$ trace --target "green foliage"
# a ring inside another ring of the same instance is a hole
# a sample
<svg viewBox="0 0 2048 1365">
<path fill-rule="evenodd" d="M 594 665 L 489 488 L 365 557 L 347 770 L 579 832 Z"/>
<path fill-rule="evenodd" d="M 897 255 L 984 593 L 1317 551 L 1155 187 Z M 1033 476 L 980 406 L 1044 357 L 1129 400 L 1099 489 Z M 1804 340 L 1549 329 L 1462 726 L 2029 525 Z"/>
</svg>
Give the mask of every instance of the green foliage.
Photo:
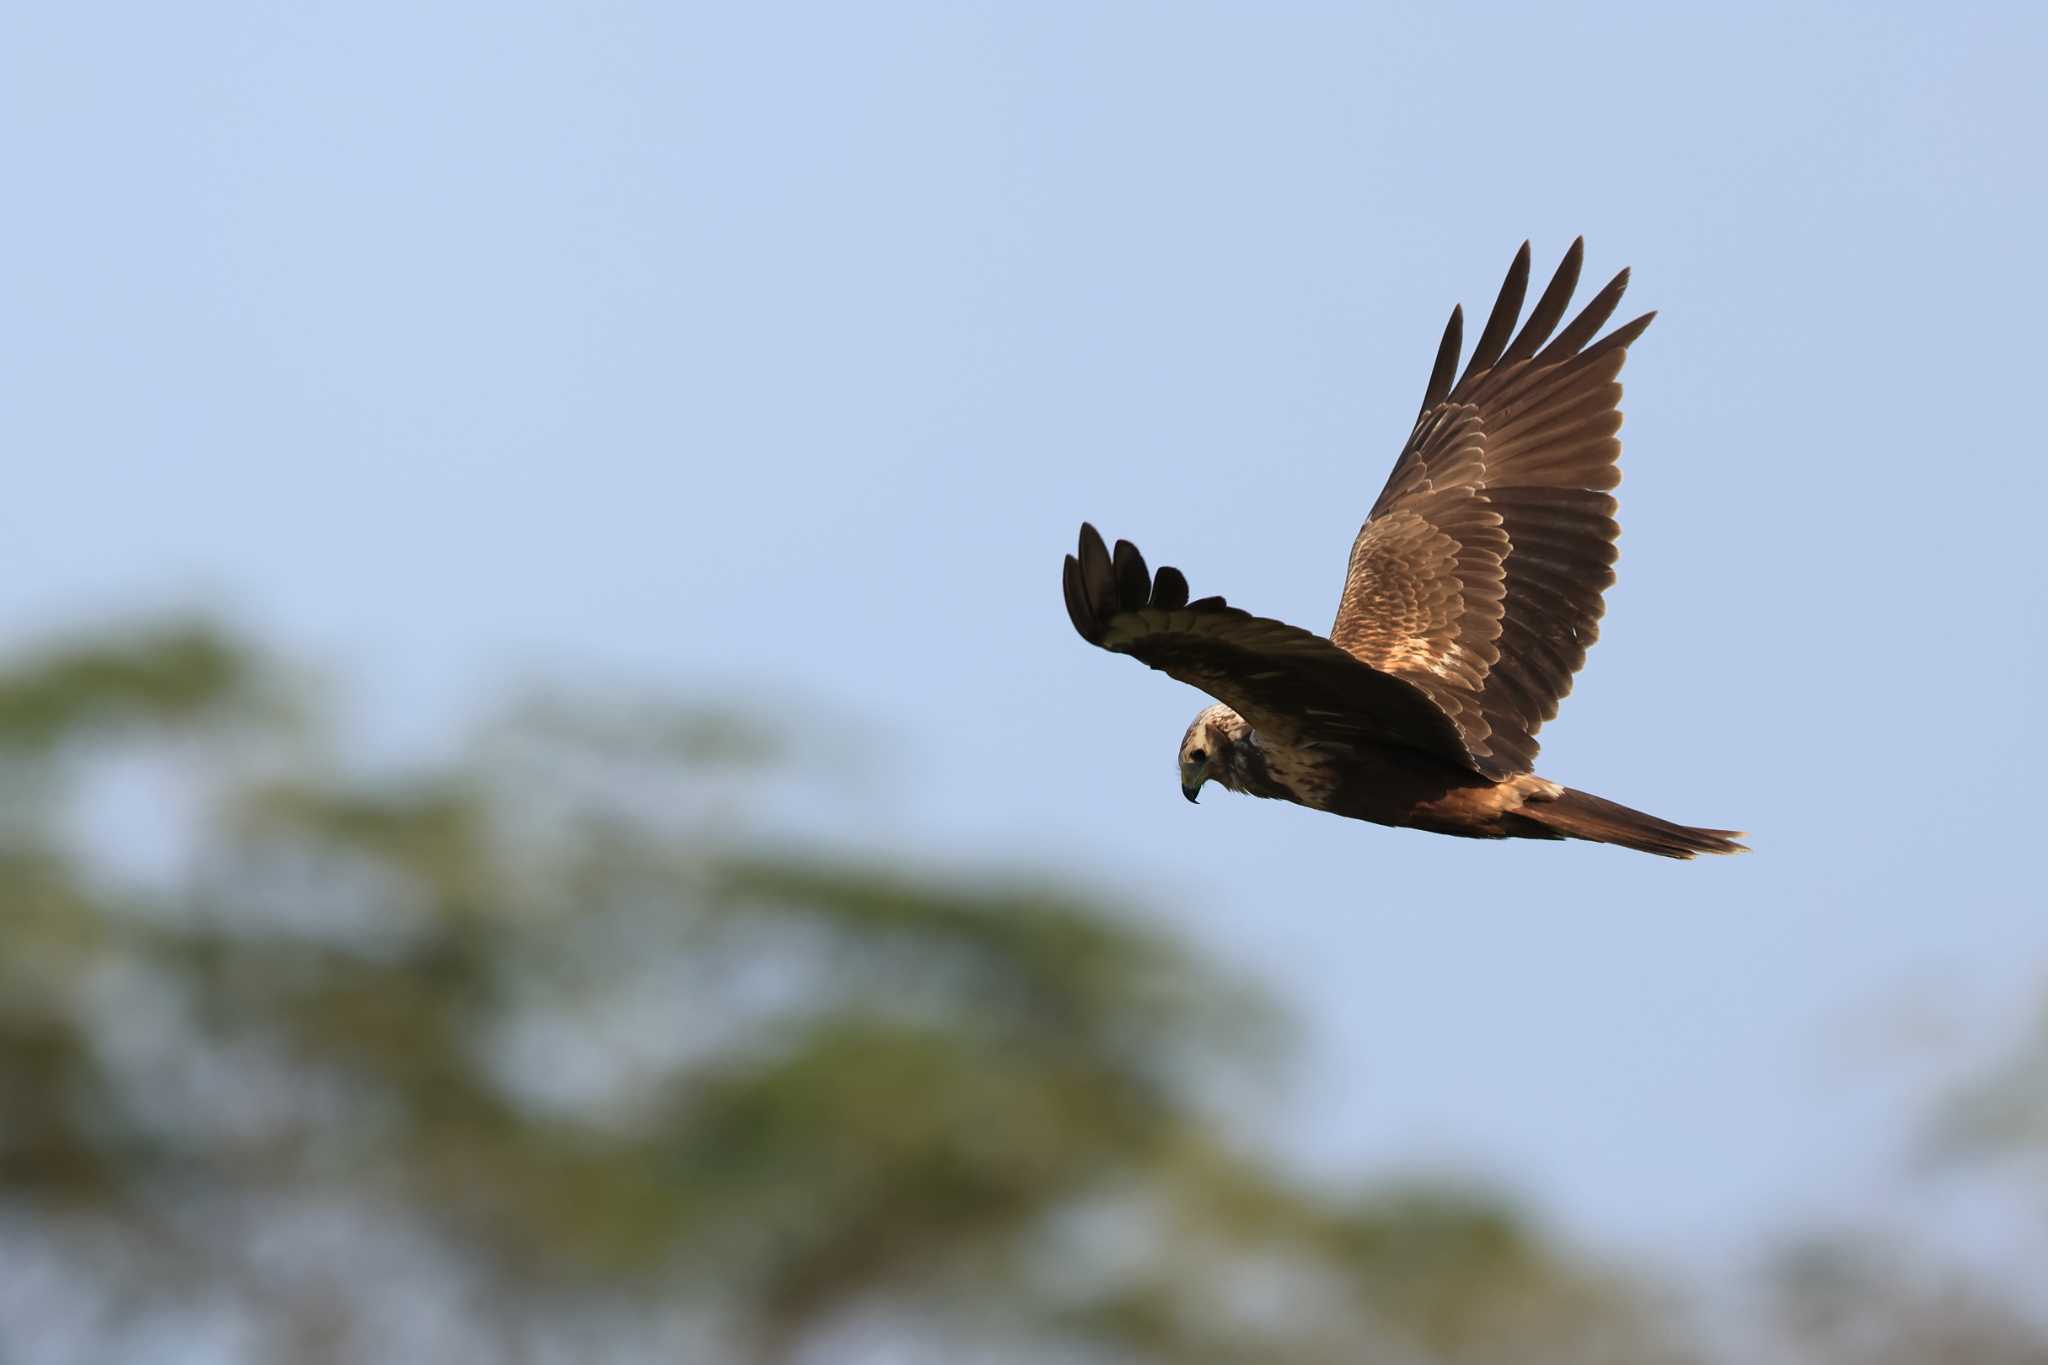
<svg viewBox="0 0 2048 1365">
<path fill-rule="evenodd" d="M 44 751 L 69 738 L 113 727 L 186 726 L 231 707 L 250 717 L 252 661 L 239 646 L 206 624 L 176 623 L 143 629 L 131 637 L 85 640 L 52 650 L 0 679 L 0 754 Z"/>
<path fill-rule="evenodd" d="M 549 700 L 492 724 L 461 760 L 427 772 L 363 777 L 248 742 L 304 707 L 279 704 L 275 672 L 214 632 L 183 626 L 55 650 L 0 677 L 0 762 L 39 764 L 34 813 L 0 858 L 0 1213 L 56 1249 L 112 1227 L 134 1253 L 110 1264 L 80 1252 L 67 1272 L 113 1307 L 152 1313 L 168 1291 L 220 1301 L 253 1333 L 250 1358 L 384 1359 L 425 1350 L 383 1338 L 401 1296 L 383 1274 L 394 1244 L 425 1258 L 404 1289 L 469 1303 L 461 1337 L 487 1358 L 560 1347 L 573 1329 L 633 1355 L 791 1360 L 863 1313 L 892 1313 L 898 1334 L 949 1356 L 971 1345 L 1009 1359 L 1212 1361 L 1655 1359 L 1654 1319 L 1489 1201 L 1412 1191 L 1341 1203 L 1302 1188 L 1222 1140 L 1198 1095 L 1256 1068 L 1278 1042 L 1271 1008 L 1178 945 L 1068 888 L 934 877 L 877 857 L 854 862 L 734 827 L 734 773 L 787 757 L 757 725 L 644 702 L 621 708 Z M 154 887 L 111 892 L 64 825 L 68 783 L 93 762 L 166 740 L 196 772 L 198 827 L 182 873 Z M 0 1356 L 33 1360 L 34 1324 L 0 1323 Z M 717 822 L 677 821 L 682 791 L 710 795 Z M 292 1231 L 311 1208 L 340 1229 Z"/>
</svg>

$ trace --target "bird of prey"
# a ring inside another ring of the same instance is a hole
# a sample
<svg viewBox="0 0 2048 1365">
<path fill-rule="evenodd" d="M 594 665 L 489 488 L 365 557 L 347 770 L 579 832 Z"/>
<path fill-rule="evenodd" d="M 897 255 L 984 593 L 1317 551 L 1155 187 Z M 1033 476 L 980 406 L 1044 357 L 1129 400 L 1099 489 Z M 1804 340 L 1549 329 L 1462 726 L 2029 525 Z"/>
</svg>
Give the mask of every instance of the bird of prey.
<svg viewBox="0 0 2048 1365">
<path fill-rule="evenodd" d="M 1328 638 L 1230 606 L 1219 595 L 1190 600 L 1187 578 L 1170 565 L 1153 572 L 1128 540 L 1110 550 L 1092 525 L 1082 524 L 1077 554 L 1065 557 L 1063 587 L 1071 622 L 1088 643 L 1131 656 L 1219 699 L 1195 718 L 1179 745 L 1182 792 L 1192 803 L 1205 783 L 1381 824 L 1473 838 L 1582 839 L 1680 859 L 1745 851 L 1736 831 L 1681 826 L 1535 775 L 1536 732 L 1557 710 L 1598 631 L 1605 589 L 1614 582 L 1621 384 L 1625 352 L 1655 317 L 1650 312 L 1594 339 L 1621 300 L 1630 272 L 1623 270 L 1553 337 L 1579 280 L 1584 240 L 1578 240 L 1517 331 L 1529 278 L 1530 247 L 1522 245 L 1462 375 L 1462 310 L 1452 310 L 1414 427 L 1352 547 L 1335 623 Z"/>
</svg>

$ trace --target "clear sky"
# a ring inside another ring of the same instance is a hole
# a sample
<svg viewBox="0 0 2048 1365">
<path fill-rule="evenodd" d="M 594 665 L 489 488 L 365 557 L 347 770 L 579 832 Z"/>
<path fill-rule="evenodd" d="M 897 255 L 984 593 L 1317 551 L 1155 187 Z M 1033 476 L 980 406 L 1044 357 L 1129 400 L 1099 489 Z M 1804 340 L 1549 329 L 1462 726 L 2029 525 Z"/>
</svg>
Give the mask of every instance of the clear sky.
<svg viewBox="0 0 2048 1365">
<path fill-rule="evenodd" d="M 1926 1058 L 1913 1040 L 1996 1038 L 2048 970 L 2039 804 L 2048 669 L 2039 390 L 2048 12 L 2036 5 L 1714 6 L 1496 6 L 348 4 L 13 7 L 0 48 L 0 435 L 8 473 L 0 641 L 147 605 L 207 602 L 348 678 L 357 714 L 393 743 L 428 739 L 514 672 L 639 678 L 792 707 L 809 727 L 870 726 L 871 788 L 801 815 L 850 843 L 1069 871 L 1140 900 L 1283 989 L 1303 1017 L 1308 1059 L 1264 1123 L 1307 1162 L 1334 1173 L 1425 1163 L 1493 1171 L 1573 1229 L 1646 1245 L 1725 1246 L 1808 1214 L 1919 1199 L 1896 1171 Z M 1679 820 L 1754 830 L 1755 857 L 1681 866 L 1595 846 L 1471 845 L 1215 794 L 1191 809 L 1176 791 L 1174 747 L 1200 696 L 1072 636 L 1056 577 L 1082 517 L 1251 609 L 1326 628 L 1351 537 L 1406 432 L 1450 304 L 1483 311 L 1524 236 L 1541 278 L 1584 232 L 1589 286 L 1632 264 L 1631 306 L 1662 311 L 1627 366 L 1623 557 L 1602 640 L 1544 745 L 1546 774 Z"/>
</svg>

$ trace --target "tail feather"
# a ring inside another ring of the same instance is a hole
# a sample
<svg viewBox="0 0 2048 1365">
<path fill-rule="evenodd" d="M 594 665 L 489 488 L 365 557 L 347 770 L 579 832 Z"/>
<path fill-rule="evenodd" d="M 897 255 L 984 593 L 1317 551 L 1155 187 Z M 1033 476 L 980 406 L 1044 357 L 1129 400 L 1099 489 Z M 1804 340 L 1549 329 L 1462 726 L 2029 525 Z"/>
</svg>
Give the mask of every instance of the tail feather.
<svg viewBox="0 0 2048 1365">
<path fill-rule="evenodd" d="M 1551 800 L 1526 802 L 1516 814 L 1539 825 L 1549 837 L 1563 837 L 1617 845 L 1669 858 L 1690 859 L 1700 854 L 1732 854 L 1750 851 L 1737 840 L 1745 836 L 1742 831 L 1681 826 L 1582 791 L 1567 788 Z"/>
</svg>

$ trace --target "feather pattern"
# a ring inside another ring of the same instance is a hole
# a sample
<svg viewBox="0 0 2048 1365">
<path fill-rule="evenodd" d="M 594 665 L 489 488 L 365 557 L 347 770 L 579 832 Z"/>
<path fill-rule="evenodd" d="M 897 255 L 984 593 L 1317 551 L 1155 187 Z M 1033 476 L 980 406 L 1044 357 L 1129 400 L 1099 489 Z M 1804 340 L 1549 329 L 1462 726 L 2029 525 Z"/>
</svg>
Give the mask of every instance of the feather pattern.
<svg viewBox="0 0 2048 1365">
<path fill-rule="evenodd" d="M 1457 366 L 1457 314 L 1433 368 L 1422 413 L 1353 546 L 1332 640 L 1364 663 L 1414 683 L 1455 723 L 1478 771 L 1495 776 L 1529 771 L 1538 749 L 1536 733 L 1556 712 L 1598 631 L 1605 589 L 1614 582 L 1615 503 L 1609 492 L 1619 481 L 1620 373 L 1627 348 L 1655 316 L 1647 313 L 1588 345 L 1618 306 L 1629 278 L 1622 270 L 1552 339 L 1578 280 L 1584 250 L 1575 241 L 1519 332 L 1509 339 L 1528 286 L 1528 245 L 1518 252 L 1469 364 L 1454 388 L 1446 380 Z"/>
</svg>

